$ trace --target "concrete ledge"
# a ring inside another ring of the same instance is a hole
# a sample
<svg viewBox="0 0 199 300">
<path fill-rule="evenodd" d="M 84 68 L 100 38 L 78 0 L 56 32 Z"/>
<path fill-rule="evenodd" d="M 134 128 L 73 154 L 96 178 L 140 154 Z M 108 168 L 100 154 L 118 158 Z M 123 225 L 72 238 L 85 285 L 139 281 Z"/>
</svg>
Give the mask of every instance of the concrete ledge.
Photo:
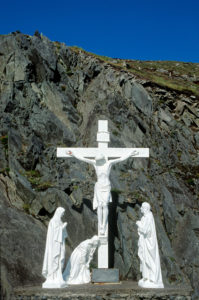
<svg viewBox="0 0 199 300">
<path fill-rule="evenodd" d="M 143 289 L 137 286 L 137 282 L 128 281 L 124 281 L 120 284 L 92 284 L 78 285 L 68 286 L 68 288 L 58 289 L 42 289 L 40 285 L 40 287 L 21 287 L 15 289 L 11 300 L 77 300 L 95 300 L 93 299 L 102 300 L 154 300 L 158 300 L 162 299 L 167 300 L 191 300 L 192 291 L 190 287 L 182 286 L 173 287 L 171 286 L 167 286 L 163 289 Z"/>
<path fill-rule="evenodd" d="M 100 268 L 98 269 L 92 269 L 92 277 L 91 281 L 94 283 L 119 283 L 119 269 L 113 269 L 115 268 L 109 269 L 104 268 Z"/>
</svg>

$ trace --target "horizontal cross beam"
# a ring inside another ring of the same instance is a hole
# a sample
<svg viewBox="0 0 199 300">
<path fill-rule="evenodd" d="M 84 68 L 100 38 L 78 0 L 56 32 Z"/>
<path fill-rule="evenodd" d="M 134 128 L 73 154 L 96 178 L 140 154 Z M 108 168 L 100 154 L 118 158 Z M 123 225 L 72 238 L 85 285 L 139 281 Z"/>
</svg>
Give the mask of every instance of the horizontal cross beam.
<svg viewBox="0 0 199 300">
<path fill-rule="evenodd" d="M 95 158 L 98 153 L 102 153 L 104 155 L 108 158 L 115 158 L 120 157 L 123 155 L 128 154 L 131 150 L 131 152 L 135 151 L 138 153 L 132 156 L 135 157 L 149 157 L 149 148 L 102 148 L 104 149 L 96 148 L 57 148 L 57 157 L 70 157 L 72 156 L 67 153 L 70 151 L 76 155 L 81 156 L 87 158 Z"/>
</svg>

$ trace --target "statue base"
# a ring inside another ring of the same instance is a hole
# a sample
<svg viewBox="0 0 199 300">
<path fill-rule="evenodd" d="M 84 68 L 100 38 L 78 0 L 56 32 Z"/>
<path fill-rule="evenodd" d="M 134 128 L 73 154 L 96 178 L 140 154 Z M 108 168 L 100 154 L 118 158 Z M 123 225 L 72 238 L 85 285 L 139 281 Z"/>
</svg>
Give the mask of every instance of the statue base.
<svg viewBox="0 0 199 300">
<path fill-rule="evenodd" d="M 158 283 L 155 283 L 151 281 L 142 279 L 140 281 L 139 279 L 138 285 L 139 287 L 146 288 L 159 288 L 157 289 L 161 288 L 164 288 L 164 286 L 162 282 Z"/>
<path fill-rule="evenodd" d="M 53 289 L 62 288 L 66 288 L 68 285 L 67 286 L 66 282 L 59 282 L 47 281 L 47 280 L 42 284 L 42 288 Z"/>
<path fill-rule="evenodd" d="M 92 269 L 92 273 L 91 280 L 92 283 L 119 283 L 119 269 L 112 269 L 104 268 L 100 268 L 98 269 Z"/>
<path fill-rule="evenodd" d="M 13 291 L 12 296 L 9 300 L 25 300 L 29 299 L 46 300 L 44 299 L 53 300 L 58 299 L 71 300 L 75 300 L 79 299 L 83 300 L 108 299 L 127 300 L 131 299 L 144 300 L 142 299 L 149 300 L 165 299 L 180 300 L 190 300 L 193 293 L 191 287 L 185 284 L 177 285 L 179 286 L 168 285 L 163 289 L 144 289 L 138 286 L 136 282 L 129 280 L 111 284 L 93 284 L 91 283 L 83 285 L 68 286 L 67 288 L 63 289 L 44 289 L 39 286 L 32 286 L 16 287 Z"/>
</svg>

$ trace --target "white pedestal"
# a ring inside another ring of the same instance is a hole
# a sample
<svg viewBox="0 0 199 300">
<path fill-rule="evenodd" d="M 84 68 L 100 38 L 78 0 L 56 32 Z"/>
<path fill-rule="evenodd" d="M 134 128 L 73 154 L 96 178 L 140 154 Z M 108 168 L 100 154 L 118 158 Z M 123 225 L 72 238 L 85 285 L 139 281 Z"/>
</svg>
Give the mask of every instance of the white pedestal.
<svg viewBox="0 0 199 300">
<path fill-rule="evenodd" d="M 100 235 L 100 231 L 99 224 L 98 225 L 98 236 L 100 240 L 100 243 L 98 247 L 98 268 L 107 268 L 109 267 L 108 262 L 108 223 L 106 227 L 105 233 L 104 235 Z"/>
<path fill-rule="evenodd" d="M 57 282 L 53 281 L 55 282 L 48 280 L 47 280 L 42 284 L 42 288 L 50 288 L 48 289 L 55 288 L 65 288 L 69 285 L 65 284 L 67 283 L 63 281 L 64 282 Z"/>
<path fill-rule="evenodd" d="M 98 248 L 98 268 L 108 268 L 108 237 L 101 237 L 100 235 L 99 239 L 100 237 L 100 246 Z"/>
</svg>

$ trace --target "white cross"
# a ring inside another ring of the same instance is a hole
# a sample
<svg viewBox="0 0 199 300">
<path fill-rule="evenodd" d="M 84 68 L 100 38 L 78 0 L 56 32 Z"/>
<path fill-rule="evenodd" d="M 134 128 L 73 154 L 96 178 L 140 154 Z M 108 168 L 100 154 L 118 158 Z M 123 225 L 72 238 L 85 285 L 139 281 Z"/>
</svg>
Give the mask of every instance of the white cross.
<svg viewBox="0 0 199 300">
<path fill-rule="evenodd" d="M 110 140 L 110 134 L 108 131 L 108 120 L 98 120 L 98 128 L 97 137 L 98 147 L 94 148 L 57 148 L 57 157 L 72 157 L 67 153 L 70 151 L 75 155 L 90 159 L 94 159 L 99 153 L 103 153 L 104 156 L 108 159 L 115 159 L 127 155 L 131 151 L 137 153 L 132 157 L 149 157 L 149 148 L 108 148 L 108 144 Z M 98 227 L 98 235 L 100 238 L 100 245 L 98 248 L 98 268 L 108 268 L 108 226 L 107 226 L 105 235 L 103 238 L 99 232 L 99 225 Z"/>
</svg>

